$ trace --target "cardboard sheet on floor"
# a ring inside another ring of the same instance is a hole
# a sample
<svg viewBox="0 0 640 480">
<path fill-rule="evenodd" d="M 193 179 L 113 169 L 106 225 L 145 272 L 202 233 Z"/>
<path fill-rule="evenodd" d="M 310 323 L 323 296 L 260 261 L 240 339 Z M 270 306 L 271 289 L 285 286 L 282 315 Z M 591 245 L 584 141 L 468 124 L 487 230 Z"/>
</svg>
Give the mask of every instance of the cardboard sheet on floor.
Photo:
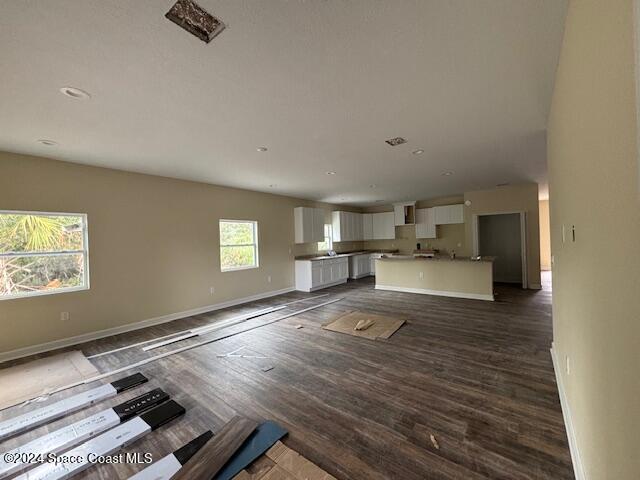
<svg viewBox="0 0 640 480">
<path fill-rule="evenodd" d="M 392 317 L 379 315 L 358 311 L 353 311 L 341 316 L 327 324 L 323 325 L 324 329 L 336 332 L 348 334 L 353 336 L 365 338 L 373 340 L 380 338 L 387 339 L 397 331 L 406 321 Z M 355 330 L 356 325 L 360 322 L 368 320 L 374 322 L 364 330 Z"/>
<path fill-rule="evenodd" d="M 81 351 L 69 351 L 0 370 L 0 409 L 21 403 L 62 386 L 87 379 L 99 374 L 98 370 L 89 362 Z"/>
<path fill-rule="evenodd" d="M 282 442 L 279 441 L 264 454 L 267 458 L 274 462 L 274 466 L 266 471 L 262 471 L 257 475 L 253 475 L 245 470 L 239 473 L 233 480 L 336 480 L 336 478 L 329 474 L 313 463 L 293 450 L 285 446 Z"/>
</svg>

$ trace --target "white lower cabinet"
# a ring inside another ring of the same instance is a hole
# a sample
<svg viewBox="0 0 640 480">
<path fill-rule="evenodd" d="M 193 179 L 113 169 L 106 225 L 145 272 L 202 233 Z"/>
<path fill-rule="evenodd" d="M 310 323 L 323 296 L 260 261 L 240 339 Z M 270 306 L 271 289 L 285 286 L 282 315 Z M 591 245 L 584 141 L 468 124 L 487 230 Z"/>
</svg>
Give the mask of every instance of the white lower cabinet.
<svg viewBox="0 0 640 480">
<path fill-rule="evenodd" d="M 295 260 L 295 280 L 296 290 L 309 292 L 346 282 L 349 274 L 349 261 L 348 257 L 340 257 L 315 260 Z"/>
<path fill-rule="evenodd" d="M 362 254 L 360 255 L 354 255 L 349 258 L 349 278 L 356 279 L 364 277 L 370 275 L 371 271 L 371 254 Z"/>
</svg>

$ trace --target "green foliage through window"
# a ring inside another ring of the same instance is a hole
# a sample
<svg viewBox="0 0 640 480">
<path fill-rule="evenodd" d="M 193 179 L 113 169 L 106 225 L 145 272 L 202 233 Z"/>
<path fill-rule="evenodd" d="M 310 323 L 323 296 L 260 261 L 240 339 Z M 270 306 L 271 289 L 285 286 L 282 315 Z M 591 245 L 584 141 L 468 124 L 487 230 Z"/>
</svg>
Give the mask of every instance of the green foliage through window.
<svg viewBox="0 0 640 480">
<path fill-rule="evenodd" d="M 219 224 L 220 234 L 220 252 L 221 270 L 225 271 L 256 267 L 258 266 L 257 222 L 251 221 L 242 221 L 220 220 Z"/>
<path fill-rule="evenodd" d="M 15 212 L 0 212 L 0 299 L 18 296 L 25 296 L 76 287 L 84 287 L 86 283 L 85 272 L 86 256 L 85 233 L 85 215 L 39 214 Z"/>
</svg>

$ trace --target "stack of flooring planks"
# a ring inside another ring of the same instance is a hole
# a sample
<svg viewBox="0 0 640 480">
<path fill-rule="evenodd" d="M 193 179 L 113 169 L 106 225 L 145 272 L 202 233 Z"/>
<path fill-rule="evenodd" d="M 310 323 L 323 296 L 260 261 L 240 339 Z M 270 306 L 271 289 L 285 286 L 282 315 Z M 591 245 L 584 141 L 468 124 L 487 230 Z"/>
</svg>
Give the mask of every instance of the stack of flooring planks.
<svg viewBox="0 0 640 480">
<path fill-rule="evenodd" d="M 335 480 L 337 479 L 293 450 L 285 446 L 282 442 L 278 441 L 266 453 L 249 468 L 239 473 L 233 480 Z"/>
</svg>

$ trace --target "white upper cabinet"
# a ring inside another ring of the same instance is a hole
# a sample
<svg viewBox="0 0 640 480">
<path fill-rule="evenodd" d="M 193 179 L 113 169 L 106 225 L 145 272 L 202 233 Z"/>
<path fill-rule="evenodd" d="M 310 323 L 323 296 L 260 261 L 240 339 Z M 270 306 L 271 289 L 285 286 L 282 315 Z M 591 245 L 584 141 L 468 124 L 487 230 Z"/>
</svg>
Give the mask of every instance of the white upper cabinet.
<svg viewBox="0 0 640 480">
<path fill-rule="evenodd" d="M 452 224 L 457 224 L 464 223 L 464 213 L 463 204 L 455 204 L 457 205 L 438 206 L 433 208 L 435 216 L 435 225 Z"/>
<path fill-rule="evenodd" d="M 394 204 L 394 220 L 396 226 L 406 225 L 410 225 L 415 223 L 415 202 L 405 202 L 401 203 Z"/>
<path fill-rule="evenodd" d="M 332 220 L 333 240 L 337 242 L 350 241 L 358 241 L 363 240 L 363 221 L 362 214 L 358 213 L 342 211 L 334 211 L 332 214 Z"/>
<path fill-rule="evenodd" d="M 307 207 L 296 207 L 294 210 L 294 219 L 295 243 L 301 243 L 322 242 L 324 239 L 324 226 L 325 212 L 323 209 Z"/>
<path fill-rule="evenodd" d="M 422 209 L 416 209 L 416 238 L 419 239 L 436 238 L 436 228 L 435 217 L 433 208 L 426 208 Z"/>
<path fill-rule="evenodd" d="M 372 214 L 362 214 L 363 234 L 363 240 L 369 240 L 373 239 L 373 221 Z"/>
<path fill-rule="evenodd" d="M 372 214 L 372 225 L 373 239 L 395 239 L 395 217 L 394 212 L 385 212 L 379 213 Z"/>
</svg>

